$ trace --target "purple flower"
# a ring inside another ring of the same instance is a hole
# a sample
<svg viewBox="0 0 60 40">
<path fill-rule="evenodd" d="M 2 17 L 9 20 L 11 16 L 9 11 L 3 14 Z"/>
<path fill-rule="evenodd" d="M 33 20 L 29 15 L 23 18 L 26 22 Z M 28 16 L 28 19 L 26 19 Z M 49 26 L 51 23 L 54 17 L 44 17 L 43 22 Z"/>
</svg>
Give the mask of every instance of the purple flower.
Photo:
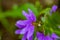
<svg viewBox="0 0 60 40">
<path fill-rule="evenodd" d="M 52 15 L 52 12 L 56 12 L 56 11 L 58 7 L 55 5 L 53 5 L 51 11 L 50 12 Z"/>
<path fill-rule="evenodd" d="M 60 38 L 54 33 L 53 32 L 51 36 L 53 40 L 54 40 L 58 38 Z"/>
<path fill-rule="evenodd" d="M 26 18 L 26 20 L 20 20 L 16 22 L 16 26 L 19 28 L 22 28 L 15 31 L 17 32 L 14 33 L 19 34 L 23 34 L 24 35 L 22 39 L 23 40 L 25 40 L 27 37 L 28 40 L 32 40 L 32 36 L 34 32 L 34 27 L 33 23 L 36 22 L 36 18 L 33 12 L 29 9 L 28 10 L 29 13 L 27 13 L 24 11 L 22 11 L 23 14 Z"/>
<path fill-rule="evenodd" d="M 46 35 L 46 37 L 43 33 L 37 32 L 36 36 L 38 40 L 54 40 L 59 37 L 57 35 L 53 33 L 50 37 L 50 35 Z"/>
<path fill-rule="evenodd" d="M 55 5 L 53 5 L 51 10 L 53 11 L 51 12 L 56 12 L 56 11 L 58 7 Z"/>
<path fill-rule="evenodd" d="M 25 33 L 22 38 L 22 40 L 26 40 L 27 36 L 27 33 Z M 29 39 L 27 40 L 33 40 L 33 36 L 29 37 Z"/>
</svg>

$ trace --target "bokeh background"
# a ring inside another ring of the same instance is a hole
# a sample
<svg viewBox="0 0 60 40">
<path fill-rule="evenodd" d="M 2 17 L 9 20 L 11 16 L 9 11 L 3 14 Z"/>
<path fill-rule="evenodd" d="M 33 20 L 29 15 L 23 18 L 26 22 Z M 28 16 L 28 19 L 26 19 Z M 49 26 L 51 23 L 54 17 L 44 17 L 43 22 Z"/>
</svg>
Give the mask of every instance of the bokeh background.
<svg viewBox="0 0 60 40">
<path fill-rule="evenodd" d="M 20 39 L 19 35 L 17 35 L 15 34 L 15 30 L 18 29 L 15 25 L 16 21 L 22 19 L 22 20 L 25 19 L 23 15 L 22 14 L 22 10 L 28 11 L 27 10 L 28 8 L 32 9 L 32 10 L 35 14 L 36 15 L 40 15 L 36 13 L 39 13 L 40 11 L 48 7 L 50 7 L 51 9 L 52 5 L 57 5 L 58 7 L 57 11 L 60 11 L 60 0 L 0 0 L 0 40 L 20 40 Z M 37 11 L 38 9 L 38 12 Z"/>
</svg>

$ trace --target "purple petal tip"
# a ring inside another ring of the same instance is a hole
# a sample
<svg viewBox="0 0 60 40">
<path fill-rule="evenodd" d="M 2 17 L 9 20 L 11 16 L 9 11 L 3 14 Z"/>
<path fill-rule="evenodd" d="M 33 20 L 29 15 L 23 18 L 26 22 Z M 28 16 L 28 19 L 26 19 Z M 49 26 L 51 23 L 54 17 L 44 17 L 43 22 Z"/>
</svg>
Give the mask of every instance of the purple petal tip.
<svg viewBox="0 0 60 40">
<path fill-rule="evenodd" d="M 52 38 L 59 38 L 54 32 L 52 35 Z"/>
</svg>

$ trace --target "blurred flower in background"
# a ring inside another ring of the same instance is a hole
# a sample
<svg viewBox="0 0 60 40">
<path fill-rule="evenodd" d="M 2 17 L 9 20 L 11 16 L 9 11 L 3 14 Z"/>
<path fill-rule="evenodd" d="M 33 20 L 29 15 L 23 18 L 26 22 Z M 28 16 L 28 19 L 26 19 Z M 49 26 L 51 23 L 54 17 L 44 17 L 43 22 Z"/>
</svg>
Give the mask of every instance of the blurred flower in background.
<svg viewBox="0 0 60 40">
<path fill-rule="evenodd" d="M 56 12 L 57 8 L 58 8 L 57 5 L 53 5 L 51 11 L 52 12 Z"/>
<path fill-rule="evenodd" d="M 54 33 L 52 33 L 51 37 L 48 33 L 48 35 L 44 35 L 44 33 L 37 32 L 37 34 L 36 35 L 38 40 L 57 40 L 55 39 L 60 38 Z"/>
<path fill-rule="evenodd" d="M 58 7 L 57 6 L 57 5 L 53 5 L 51 9 L 50 13 L 51 15 L 54 11 L 55 13 Z"/>
</svg>

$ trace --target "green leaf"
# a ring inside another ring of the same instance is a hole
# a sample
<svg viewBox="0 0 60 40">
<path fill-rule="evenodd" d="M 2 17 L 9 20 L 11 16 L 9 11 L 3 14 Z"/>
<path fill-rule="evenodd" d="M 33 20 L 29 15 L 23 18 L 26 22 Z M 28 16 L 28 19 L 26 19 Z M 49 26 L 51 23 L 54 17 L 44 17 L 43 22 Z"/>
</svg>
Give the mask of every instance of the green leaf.
<svg viewBox="0 0 60 40">
<path fill-rule="evenodd" d="M 50 34 L 54 33 L 53 32 L 53 29 L 51 28 L 44 27 L 45 31 L 44 33 L 45 35 Z"/>
<path fill-rule="evenodd" d="M 54 31 L 60 38 L 60 31 L 54 30 Z"/>
<path fill-rule="evenodd" d="M 21 13 L 23 9 L 24 10 L 27 12 L 28 12 L 28 8 L 30 8 L 32 10 L 36 17 L 38 16 L 38 12 L 34 5 L 32 4 L 30 4 L 28 3 L 23 5 L 20 7 Z"/>
<path fill-rule="evenodd" d="M 19 35 L 19 39 L 22 39 L 23 35 Z"/>
<path fill-rule="evenodd" d="M 53 21 L 57 24 L 60 24 L 60 16 L 59 12 L 55 12 L 57 13 L 53 13 L 52 17 L 51 17 Z"/>
<path fill-rule="evenodd" d="M 13 4 L 12 8 L 13 10 L 17 10 L 18 6 L 17 4 Z"/>
<path fill-rule="evenodd" d="M 4 18 L 5 17 L 3 13 L 1 11 L 0 13 L 0 20 Z"/>
<path fill-rule="evenodd" d="M 46 21 L 45 17 L 41 17 L 42 22 L 44 23 Z"/>
<path fill-rule="evenodd" d="M 9 11 L 5 12 L 5 14 L 6 17 L 17 18 L 21 18 L 22 17 L 23 18 L 22 14 L 18 11 Z"/>
<path fill-rule="evenodd" d="M 46 21 L 45 26 L 47 29 L 48 27 L 48 32 L 53 32 L 52 33 L 54 32 L 58 34 L 59 36 L 60 31 L 59 33 L 60 29 L 60 28 L 58 28 L 59 23 L 60 25 L 60 17 L 59 13 L 55 13 L 51 16 L 48 16 L 47 21 L 46 19 L 47 23 Z M 46 30 L 47 30 L 46 28 L 45 31 Z M 49 31 L 49 30 L 50 30 L 51 31 Z M 47 31 L 46 31 L 46 32 L 47 32 Z"/>
<path fill-rule="evenodd" d="M 22 13 L 23 10 L 27 12 L 28 12 L 28 8 L 30 8 L 36 16 L 37 17 L 38 16 L 38 12 L 36 8 L 35 9 L 34 5 L 30 4 L 25 4 L 19 7 L 15 10 L 5 12 L 5 16 L 8 17 L 9 16 L 13 18 L 18 18 L 25 19 L 24 15 Z"/>
<path fill-rule="evenodd" d="M 8 27 L 9 29 L 9 24 L 7 20 L 4 18 L 0 20 L 5 29 L 9 31 L 9 30 Z"/>
<path fill-rule="evenodd" d="M 39 13 L 44 14 L 46 15 L 51 13 L 50 12 L 51 8 L 47 8 L 45 9 L 44 9 Z"/>
<path fill-rule="evenodd" d="M 2 40 L 2 30 L 0 30 L 0 40 Z"/>
<path fill-rule="evenodd" d="M 4 28 L 13 36 L 13 31 L 15 28 L 16 27 L 12 28 L 14 27 L 9 27 L 11 26 L 3 13 L 0 13 L 0 21 Z"/>
<path fill-rule="evenodd" d="M 34 39 L 35 40 L 37 40 L 36 36 Z"/>
<path fill-rule="evenodd" d="M 42 10 L 42 6 L 39 1 L 40 0 L 38 0 L 35 2 L 35 6 L 39 12 Z"/>
</svg>

